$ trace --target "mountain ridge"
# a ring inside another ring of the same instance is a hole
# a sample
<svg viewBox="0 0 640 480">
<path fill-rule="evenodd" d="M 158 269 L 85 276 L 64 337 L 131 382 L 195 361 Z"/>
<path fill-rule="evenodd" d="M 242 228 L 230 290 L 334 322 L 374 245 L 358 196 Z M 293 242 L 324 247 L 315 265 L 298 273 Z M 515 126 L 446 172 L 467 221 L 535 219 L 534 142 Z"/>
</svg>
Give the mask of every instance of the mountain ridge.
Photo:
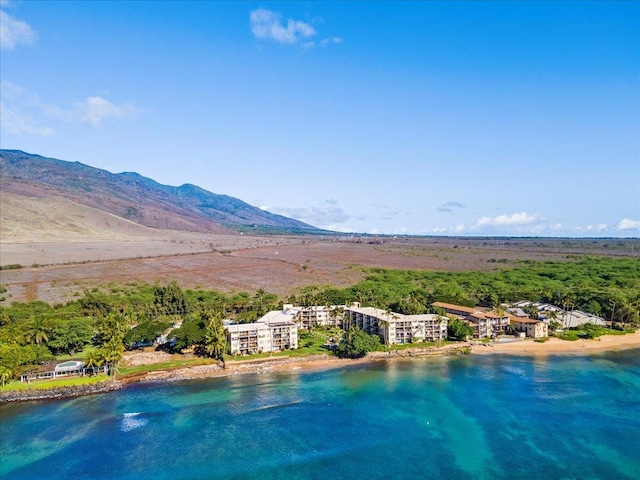
<svg viewBox="0 0 640 480">
<path fill-rule="evenodd" d="M 0 183 L 4 191 L 19 195 L 41 197 L 47 196 L 62 197 L 82 205 L 100 210 L 147 227 L 209 233 L 221 233 L 232 231 L 245 231 L 255 229 L 263 233 L 271 231 L 298 233 L 321 233 L 320 229 L 296 220 L 262 210 L 234 197 L 210 192 L 196 185 L 188 183 L 178 186 L 165 185 L 135 172 L 113 173 L 78 162 L 70 162 L 21 151 L 2 149 L 0 153 Z"/>
</svg>

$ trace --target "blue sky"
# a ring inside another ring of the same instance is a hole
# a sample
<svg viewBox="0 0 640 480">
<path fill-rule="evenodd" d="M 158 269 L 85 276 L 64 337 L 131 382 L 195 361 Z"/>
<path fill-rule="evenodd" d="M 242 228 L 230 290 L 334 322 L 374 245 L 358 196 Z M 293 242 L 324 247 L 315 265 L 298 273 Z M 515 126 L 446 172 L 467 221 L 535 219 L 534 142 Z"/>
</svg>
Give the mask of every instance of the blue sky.
<svg viewBox="0 0 640 480">
<path fill-rule="evenodd" d="M 70 161 L 78 161 L 114 172 L 134 171 L 168 185 L 194 184 L 327 229 L 373 233 L 445 235 L 640 236 L 640 3 L 636 2 L 222 2 L 45 2 L 1 0 L 2 146 Z"/>
</svg>

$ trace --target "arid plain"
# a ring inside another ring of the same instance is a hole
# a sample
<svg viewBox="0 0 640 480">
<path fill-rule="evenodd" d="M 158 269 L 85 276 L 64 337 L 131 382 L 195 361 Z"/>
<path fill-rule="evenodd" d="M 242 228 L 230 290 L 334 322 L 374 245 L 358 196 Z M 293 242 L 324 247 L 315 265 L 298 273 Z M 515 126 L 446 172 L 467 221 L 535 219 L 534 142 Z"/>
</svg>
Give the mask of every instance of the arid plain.
<svg viewBox="0 0 640 480">
<path fill-rule="evenodd" d="M 175 280 L 184 288 L 202 288 L 230 292 L 263 290 L 284 296 L 310 284 L 345 286 L 361 281 L 366 274 L 361 267 L 383 267 L 403 269 L 424 269 L 444 271 L 492 270 L 509 266 L 520 260 L 544 260 L 565 261 L 575 254 L 602 254 L 616 256 L 629 256 L 637 253 L 640 243 L 637 239 L 464 238 L 444 237 L 395 237 L 348 235 L 310 235 L 306 236 L 231 234 L 204 234 L 146 228 L 120 219 L 116 226 L 108 216 L 93 220 L 92 232 L 61 230 L 3 229 L 0 245 L 0 282 L 6 289 L 4 302 L 40 300 L 51 303 L 70 301 L 85 289 L 109 288 L 109 284 L 130 282 L 167 283 Z M 6 269 L 10 264 L 19 264 L 22 268 Z"/>
</svg>

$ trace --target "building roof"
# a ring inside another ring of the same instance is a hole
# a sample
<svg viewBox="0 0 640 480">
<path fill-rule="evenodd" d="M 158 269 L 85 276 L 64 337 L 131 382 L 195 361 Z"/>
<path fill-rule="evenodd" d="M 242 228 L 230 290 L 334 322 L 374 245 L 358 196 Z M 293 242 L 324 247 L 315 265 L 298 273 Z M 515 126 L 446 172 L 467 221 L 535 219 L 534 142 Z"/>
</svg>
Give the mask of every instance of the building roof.
<svg viewBox="0 0 640 480">
<path fill-rule="evenodd" d="M 446 309 L 450 309 L 465 312 L 471 314 L 477 312 L 482 311 L 482 309 L 462 306 L 460 305 L 451 304 L 443 302 L 432 302 L 432 306 L 441 308 Z"/>
<path fill-rule="evenodd" d="M 402 321 L 430 321 L 437 320 L 439 317 L 446 321 L 446 317 L 443 318 L 436 314 L 424 314 L 408 315 L 400 313 L 387 311 L 382 309 L 371 307 L 347 307 L 346 310 L 373 317 L 379 320 L 383 320 L 392 323 Z"/>
<path fill-rule="evenodd" d="M 269 328 L 267 324 L 260 322 L 253 322 L 249 323 L 243 323 L 239 324 L 227 325 L 224 327 L 231 333 L 235 333 L 253 331 L 266 330 Z"/>
<path fill-rule="evenodd" d="M 514 323 L 531 324 L 545 323 L 541 321 L 534 319 L 511 316 L 509 321 L 513 321 Z"/>
<path fill-rule="evenodd" d="M 524 318 L 528 317 L 528 314 L 518 307 L 514 307 L 516 308 L 510 308 L 508 309 L 510 312 L 511 313 L 517 317 L 520 317 Z"/>
<path fill-rule="evenodd" d="M 297 312 L 293 310 L 286 310 L 282 311 L 269 311 L 262 317 L 258 321 L 269 325 L 273 324 L 277 324 L 288 323 L 288 322 L 293 323 Z"/>
</svg>

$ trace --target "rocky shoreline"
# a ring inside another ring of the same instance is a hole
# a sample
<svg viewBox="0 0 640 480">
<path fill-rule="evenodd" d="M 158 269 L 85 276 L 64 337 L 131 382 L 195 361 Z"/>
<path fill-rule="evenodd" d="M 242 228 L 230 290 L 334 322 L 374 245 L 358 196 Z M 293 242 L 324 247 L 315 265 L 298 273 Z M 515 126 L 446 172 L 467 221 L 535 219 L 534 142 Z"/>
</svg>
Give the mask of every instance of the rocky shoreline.
<svg viewBox="0 0 640 480">
<path fill-rule="evenodd" d="M 226 367 L 217 364 L 203 365 L 173 369 L 153 371 L 124 378 L 117 381 L 105 381 L 97 384 L 20 390 L 0 391 L 0 403 L 18 402 L 40 400 L 55 400 L 104 393 L 121 389 L 135 383 L 166 382 L 221 377 L 244 374 L 253 374 L 320 370 L 336 368 L 398 358 L 410 358 L 430 356 L 453 355 L 465 353 L 464 348 L 457 345 L 448 347 L 425 349 L 418 348 L 389 352 L 373 352 L 360 359 L 343 359 L 326 354 L 320 355 L 311 355 L 304 357 L 277 357 L 254 360 L 243 360 L 227 362 Z"/>
<path fill-rule="evenodd" d="M 473 354 L 548 355 L 569 354 L 586 354 L 632 348 L 640 348 L 640 330 L 634 334 L 622 336 L 608 336 L 597 339 L 577 342 L 563 342 L 557 339 L 551 339 L 543 344 L 528 340 L 504 344 L 489 345 L 485 344 L 461 343 L 435 348 L 412 348 L 387 352 L 373 352 L 360 359 L 343 359 L 327 354 L 298 357 L 271 357 L 260 359 L 229 361 L 226 365 L 212 364 L 153 371 L 122 378 L 117 381 L 107 381 L 95 384 L 41 389 L 33 388 L 22 390 L 0 391 L 0 403 L 40 400 L 52 400 L 104 393 L 120 389 L 134 383 L 165 382 L 221 377 L 243 374 L 253 374 L 321 370 L 325 370 L 394 359 Z M 137 354 L 137 357 L 126 360 L 129 365 L 159 363 L 167 360 L 167 354 L 155 355 Z"/>
<path fill-rule="evenodd" d="M 121 389 L 125 384 L 120 381 L 105 381 L 100 383 L 85 385 L 55 387 L 43 389 L 34 388 L 23 390 L 18 390 L 0 391 L 0 403 L 19 402 L 41 400 L 52 400 L 72 398 L 95 394 L 104 393 Z"/>
</svg>

